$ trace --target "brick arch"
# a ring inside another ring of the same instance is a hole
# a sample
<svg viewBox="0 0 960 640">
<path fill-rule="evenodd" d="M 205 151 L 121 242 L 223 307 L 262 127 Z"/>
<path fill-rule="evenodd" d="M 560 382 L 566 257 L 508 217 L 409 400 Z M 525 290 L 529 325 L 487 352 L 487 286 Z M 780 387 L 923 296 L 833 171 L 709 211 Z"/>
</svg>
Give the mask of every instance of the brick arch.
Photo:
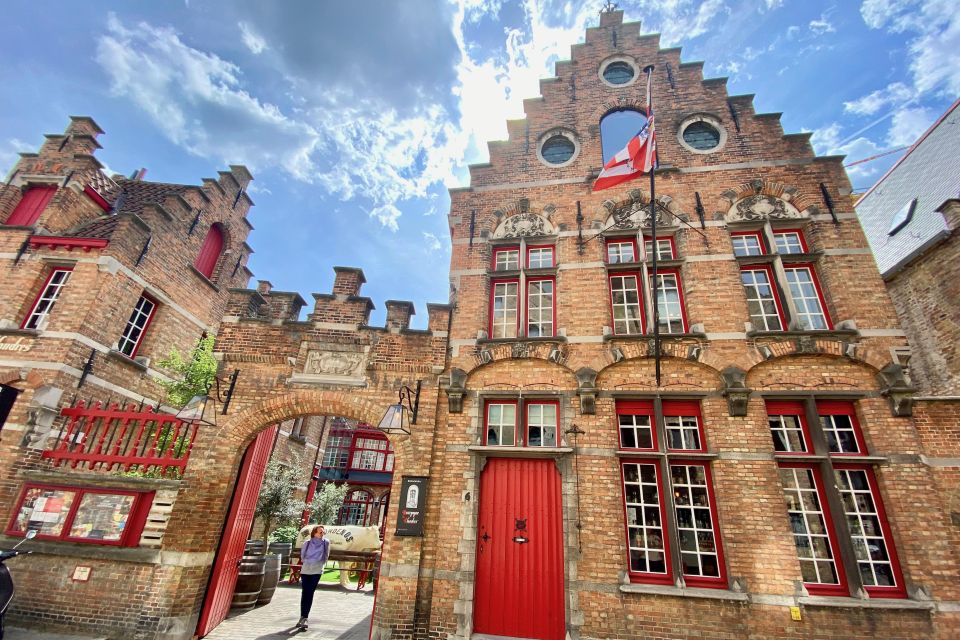
<svg viewBox="0 0 960 640">
<path fill-rule="evenodd" d="M 723 213 L 737 202 L 745 198 L 756 195 L 764 195 L 780 199 L 788 202 L 803 214 L 815 213 L 819 210 L 817 206 L 818 200 L 813 196 L 801 190 L 795 186 L 759 178 L 741 184 L 725 191 L 719 195 L 724 203 Z"/>
<path fill-rule="evenodd" d="M 505 202 L 486 215 L 479 225 L 481 229 L 488 231 L 491 237 L 501 225 L 510 218 L 519 215 L 532 215 L 542 217 L 555 228 L 555 224 L 552 219 L 557 210 L 556 204 L 536 201 L 532 201 L 526 198 L 520 198 L 512 201 Z"/>
<path fill-rule="evenodd" d="M 804 337 L 797 339 L 772 339 L 754 343 L 748 354 L 752 360 L 748 372 L 764 363 L 795 356 L 808 355 L 816 355 L 839 359 L 845 359 L 869 367 L 876 375 L 891 361 L 889 353 L 879 348 L 854 342 L 847 342 L 839 339 L 826 337 Z"/>
<path fill-rule="evenodd" d="M 692 360 L 683 355 L 671 352 L 681 348 L 686 349 L 686 345 L 674 345 L 666 343 L 660 346 L 664 354 L 661 358 L 661 390 L 680 387 L 699 390 L 716 390 L 723 387 L 720 371 L 709 364 Z M 619 361 L 607 364 L 598 370 L 596 385 L 599 388 L 632 388 L 641 387 L 655 389 L 655 363 L 653 357 L 644 352 L 639 354 L 639 350 Z M 641 369 L 643 374 L 640 378 L 636 377 L 637 369 Z M 616 382 L 619 377 L 623 382 Z"/>
<path fill-rule="evenodd" d="M 756 364 L 747 371 L 745 379 L 746 387 L 754 390 L 769 389 L 879 389 L 881 385 L 877 368 L 870 363 L 826 352 L 813 353 L 805 352 L 795 352 L 790 354 L 783 354 Z M 823 366 L 824 361 L 829 361 L 829 367 Z"/>
<path fill-rule="evenodd" d="M 646 109 L 645 96 L 634 95 L 623 96 L 613 99 L 609 99 L 604 101 L 593 110 L 593 118 L 596 123 L 597 129 L 597 135 L 599 135 L 599 123 L 605 116 L 613 112 L 623 110 L 635 110 L 643 114 L 646 114 Z"/>
<path fill-rule="evenodd" d="M 575 372 L 564 364 L 551 361 L 543 357 L 532 356 L 527 358 L 519 359 L 507 357 L 498 359 L 479 365 L 468 372 L 464 387 L 469 390 L 486 389 L 491 389 L 504 384 L 495 382 L 487 384 L 485 379 L 489 377 L 492 379 L 503 380 L 505 371 L 510 373 L 509 379 L 514 380 L 518 379 L 529 382 L 529 386 L 546 385 L 560 389 L 569 389 L 576 388 L 577 382 Z M 511 382 L 503 389 L 520 388 L 520 385 Z M 542 376 L 537 378 L 527 378 L 538 373 Z"/>
<path fill-rule="evenodd" d="M 44 382 L 43 378 L 39 374 L 36 369 L 30 369 L 25 377 L 18 372 L 12 372 L 0 377 L 0 384 L 15 388 L 21 391 L 41 386 Z"/>
</svg>

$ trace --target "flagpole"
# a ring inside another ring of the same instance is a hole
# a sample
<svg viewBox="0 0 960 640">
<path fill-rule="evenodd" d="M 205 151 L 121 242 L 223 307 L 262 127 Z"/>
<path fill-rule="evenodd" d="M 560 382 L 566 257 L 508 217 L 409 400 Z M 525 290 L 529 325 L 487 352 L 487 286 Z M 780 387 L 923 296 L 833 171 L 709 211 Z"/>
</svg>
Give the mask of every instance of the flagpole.
<svg viewBox="0 0 960 640">
<path fill-rule="evenodd" d="M 661 373 L 660 350 L 658 286 L 658 257 L 657 220 L 655 186 L 655 170 L 656 160 L 650 168 L 650 199 L 652 246 L 652 294 L 655 371 L 655 378 L 657 387 L 661 387 Z M 655 65 L 650 64 L 643 70 L 647 75 L 647 117 L 650 118 L 652 111 L 652 88 L 651 75 Z"/>
</svg>

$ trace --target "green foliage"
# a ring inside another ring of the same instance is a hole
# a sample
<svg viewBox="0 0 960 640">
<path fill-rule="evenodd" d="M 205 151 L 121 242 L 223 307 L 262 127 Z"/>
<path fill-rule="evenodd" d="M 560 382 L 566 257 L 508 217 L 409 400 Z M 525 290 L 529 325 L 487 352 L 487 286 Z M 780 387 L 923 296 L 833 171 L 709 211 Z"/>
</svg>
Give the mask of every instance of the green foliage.
<svg viewBox="0 0 960 640">
<path fill-rule="evenodd" d="M 274 525 L 278 525 L 282 527 L 291 526 L 298 522 L 306 505 L 303 500 L 295 498 L 294 494 L 303 474 L 301 461 L 295 459 L 288 467 L 273 459 L 268 463 L 254 515 L 264 521 L 264 538 L 268 539 Z"/>
<path fill-rule="evenodd" d="M 336 523 L 338 512 L 342 506 L 348 490 L 348 484 L 336 484 L 332 482 L 326 482 L 318 486 L 313 502 L 309 506 L 311 512 L 310 519 L 311 523 L 331 525 Z"/>
<path fill-rule="evenodd" d="M 200 340 L 188 360 L 184 359 L 178 351 L 172 349 L 167 357 L 158 361 L 159 366 L 173 373 L 171 382 L 159 381 L 166 391 L 168 401 L 173 406 L 182 407 L 192 398 L 197 395 L 205 395 L 208 391 L 216 376 L 218 364 L 213 355 L 214 337 L 208 336 Z"/>
<path fill-rule="evenodd" d="M 299 534 L 300 527 L 296 525 L 289 525 L 276 528 L 269 536 L 269 542 L 294 543 L 298 534 Z"/>
</svg>

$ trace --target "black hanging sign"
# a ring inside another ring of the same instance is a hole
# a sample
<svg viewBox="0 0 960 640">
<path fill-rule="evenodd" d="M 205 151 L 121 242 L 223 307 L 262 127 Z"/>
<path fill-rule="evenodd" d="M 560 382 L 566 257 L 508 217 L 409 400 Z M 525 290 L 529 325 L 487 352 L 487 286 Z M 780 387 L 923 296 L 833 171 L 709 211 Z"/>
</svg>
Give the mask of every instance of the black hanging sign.
<svg viewBox="0 0 960 640">
<path fill-rule="evenodd" d="M 395 535 L 402 536 L 410 536 L 423 537 L 423 523 L 426 503 L 428 477 L 404 476 L 402 482 L 398 511 L 397 526 Z"/>
</svg>

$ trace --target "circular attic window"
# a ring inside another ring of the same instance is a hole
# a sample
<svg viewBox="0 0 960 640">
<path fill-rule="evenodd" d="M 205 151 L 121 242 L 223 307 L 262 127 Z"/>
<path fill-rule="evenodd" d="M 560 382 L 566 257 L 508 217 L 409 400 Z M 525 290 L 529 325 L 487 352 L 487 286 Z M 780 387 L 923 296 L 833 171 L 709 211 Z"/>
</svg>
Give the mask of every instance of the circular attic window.
<svg viewBox="0 0 960 640">
<path fill-rule="evenodd" d="M 634 77 L 635 73 L 633 67 L 624 61 L 616 61 L 604 67 L 603 74 L 603 78 L 609 83 L 613 85 L 623 85 L 629 83 Z"/>
<path fill-rule="evenodd" d="M 546 135 L 538 150 L 538 155 L 542 162 L 547 165 L 553 167 L 560 167 L 565 166 L 572 162 L 578 154 L 579 146 L 573 134 L 565 131 L 555 131 Z"/>
<path fill-rule="evenodd" d="M 704 154 L 718 151 L 726 143 L 726 131 L 717 119 L 709 116 L 699 115 L 687 119 L 680 126 L 678 138 L 682 146 L 693 153 Z"/>
</svg>

